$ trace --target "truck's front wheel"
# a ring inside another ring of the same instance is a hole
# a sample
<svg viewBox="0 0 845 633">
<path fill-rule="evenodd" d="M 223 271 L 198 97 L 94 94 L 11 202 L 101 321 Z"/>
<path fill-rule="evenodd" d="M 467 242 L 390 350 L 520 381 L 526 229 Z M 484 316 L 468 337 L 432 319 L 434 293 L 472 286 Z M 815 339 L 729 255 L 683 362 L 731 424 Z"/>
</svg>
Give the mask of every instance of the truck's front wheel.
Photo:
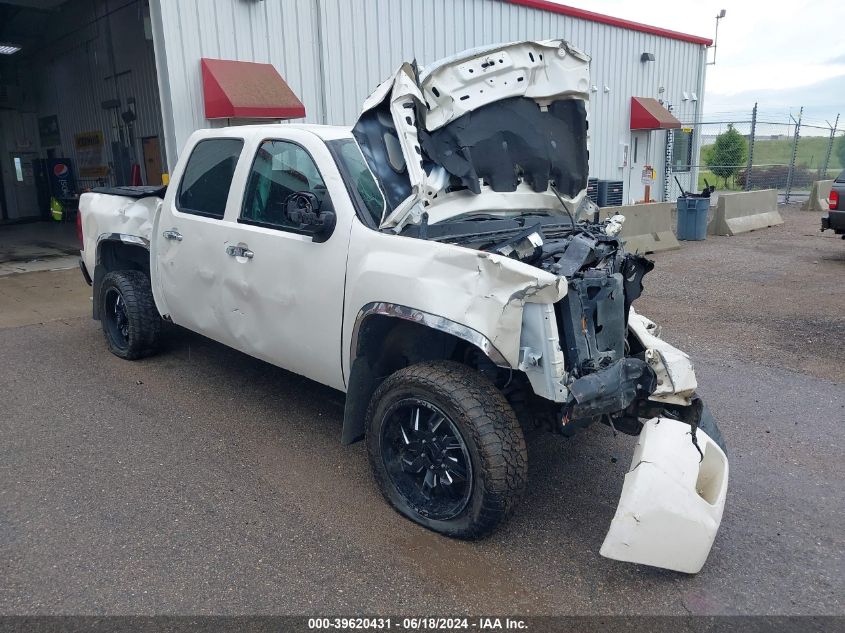
<svg viewBox="0 0 845 633">
<path fill-rule="evenodd" d="M 373 395 L 367 415 L 367 448 L 376 480 L 385 497 L 401 514 L 432 530 L 460 538 L 477 538 L 491 533 L 512 511 L 524 489 L 527 477 L 527 453 L 522 430 L 511 407 L 491 382 L 468 367 L 453 362 L 425 362 L 405 368 L 389 376 Z"/>
<path fill-rule="evenodd" d="M 153 298 L 149 279 L 143 272 L 134 270 L 109 272 L 104 278 L 99 291 L 100 316 L 105 337 L 110 351 L 119 357 L 130 360 L 138 359 L 154 353 L 158 342 L 161 326 L 161 318 L 156 309 Z"/>
</svg>

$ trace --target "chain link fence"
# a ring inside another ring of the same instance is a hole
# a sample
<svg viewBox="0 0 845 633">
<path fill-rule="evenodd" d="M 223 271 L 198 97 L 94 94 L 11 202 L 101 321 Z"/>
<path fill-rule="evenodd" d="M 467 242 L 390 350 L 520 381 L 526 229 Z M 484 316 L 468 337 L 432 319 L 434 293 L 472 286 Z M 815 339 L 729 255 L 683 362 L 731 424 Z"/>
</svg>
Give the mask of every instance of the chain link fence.
<svg viewBox="0 0 845 633">
<path fill-rule="evenodd" d="M 777 189 L 781 203 L 798 202 L 806 199 L 814 181 L 833 178 L 845 168 L 845 130 L 840 129 L 839 117 L 829 122 L 805 117 L 803 108 L 793 113 L 760 111 L 756 104 L 747 116 L 717 116 L 717 120 L 683 124 L 682 129 L 670 132 L 667 141 L 667 200 L 675 200 L 685 191 L 701 191 L 709 185 L 722 192 Z"/>
</svg>

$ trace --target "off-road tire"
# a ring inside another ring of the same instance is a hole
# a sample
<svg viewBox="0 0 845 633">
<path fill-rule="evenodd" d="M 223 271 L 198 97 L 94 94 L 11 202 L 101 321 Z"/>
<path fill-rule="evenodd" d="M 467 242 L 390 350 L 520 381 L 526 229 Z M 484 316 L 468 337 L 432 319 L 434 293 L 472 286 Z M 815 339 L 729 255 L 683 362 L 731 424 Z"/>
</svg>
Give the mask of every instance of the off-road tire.
<svg viewBox="0 0 845 633">
<path fill-rule="evenodd" d="M 109 272 L 103 279 L 98 297 L 102 327 L 109 350 L 118 357 L 128 360 L 135 360 L 151 355 L 157 350 L 161 329 L 162 320 L 155 306 L 149 278 L 144 272 L 133 270 Z M 124 302 L 127 334 L 125 338 L 115 331 L 115 316 L 113 302 L 116 293 Z"/>
<path fill-rule="evenodd" d="M 384 497 L 399 513 L 431 530 L 453 537 L 467 539 L 481 538 L 493 532 L 512 512 L 523 494 L 527 480 L 527 451 L 522 429 L 513 410 L 499 390 L 486 378 L 469 367 L 450 361 L 436 361 L 416 364 L 393 373 L 378 388 L 371 399 L 367 413 L 366 444 L 375 479 Z M 394 484 L 384 462 L 382 448 L 382 425 L 391 423 L 384 418 L 391 406 L 407 398 L 415 398 L 431 403 L 447 415 L 459 432 L 471 458 L 472 484 L 469 500 L 459 514 L 447 520 L 433 520 L 421 514 L 407 502 Z"/>
</svg>

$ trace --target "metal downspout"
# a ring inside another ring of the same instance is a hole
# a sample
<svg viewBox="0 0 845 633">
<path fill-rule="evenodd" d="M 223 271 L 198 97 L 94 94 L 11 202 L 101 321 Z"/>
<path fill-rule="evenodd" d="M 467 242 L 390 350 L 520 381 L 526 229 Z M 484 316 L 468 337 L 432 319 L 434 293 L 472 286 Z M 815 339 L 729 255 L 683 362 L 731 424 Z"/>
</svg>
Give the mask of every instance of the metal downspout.
<svg viewBox="0 0 845 633">
<path fill-rule="evenodd" d="M 315 0 L 317 11 L 317 29 L 316 34 L 318 45 L 318 55 L 319 69 L 321 80 L 320 89 L 321 124 L 328 124 L 327 109 L 327 87 L 326 83 L 323 29 L 323 19 L 322 0 Z"/>
</svg>

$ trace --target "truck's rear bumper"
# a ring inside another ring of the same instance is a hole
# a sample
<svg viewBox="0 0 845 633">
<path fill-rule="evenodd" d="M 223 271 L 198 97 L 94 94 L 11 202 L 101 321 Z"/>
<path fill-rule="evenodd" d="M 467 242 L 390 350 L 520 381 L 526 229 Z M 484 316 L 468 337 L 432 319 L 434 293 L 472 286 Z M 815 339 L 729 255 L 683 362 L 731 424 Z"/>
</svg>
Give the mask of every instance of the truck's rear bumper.
<svg viewBox="0 0 845 633">
<path fill-rule="evenodd" d="M 728 482 L 728 461 L 725 453 L 710 436 L 701 429 L 696 432 L 703 459 L 691 440 L 691 426 L 669 418 L 654 418 L 646 422 L 635 449 L 630 470 L 626 475 L 619 504 L 600 552 L 604 557 L 660 567 L 687 573 L 697 573 L 707 559 L 722 518 Z"/>
</svg>

